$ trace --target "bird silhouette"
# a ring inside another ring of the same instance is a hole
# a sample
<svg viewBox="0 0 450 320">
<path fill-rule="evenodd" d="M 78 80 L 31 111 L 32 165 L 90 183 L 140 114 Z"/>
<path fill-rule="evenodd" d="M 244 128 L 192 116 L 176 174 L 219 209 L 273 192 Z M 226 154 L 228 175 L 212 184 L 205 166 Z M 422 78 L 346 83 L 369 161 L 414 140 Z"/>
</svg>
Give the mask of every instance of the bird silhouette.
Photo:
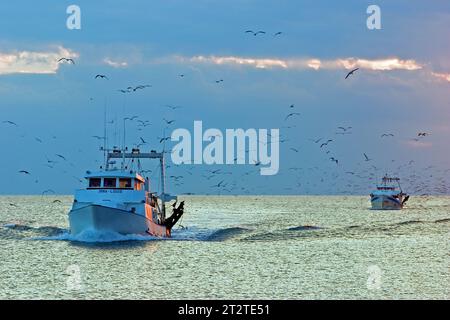
<svg viewBox="0 0 450 320">
<path fill-rule="evenodd" d="M 267 33 L 265 31 L 261 31 L 260 29 L 260 31 L 256 31 L 256 32 L 252 30 L 246 30 L 245 33 L 250 33 L 254 35 L 255 36 L 257 36 L 259 34 L 263 34 Z"/>
<path fill-rule="evenodd" d="M 101 74 L 97 74 L 95 77 L 95 79 L 96 79 L 100 78 L 109 80 L 109 78 L 105 75 Z"/>
<path fill-rule="evenodd" d="M 59 63 L 63 61 L 70 63 L 75 65 L 75 61 L 73 59 L 69 58 L 67 58 L 63 57 L 59 59 L 58 62 Z"/>
<path fill-rule="evenodd" d="M 17 126 L 18 126 L 15 122 L 7 120 L 5 121 L 2 122 L 4 123 L 12 125 Z"/>
<path fill-rule="evenodd" d="M 351 75 L 353 75 L 355 71 L 359 70 L 359 68 L 356 68 L 354 69 L 349 72 L 348 73 L 345 78 L 346 79 Z"/>
<path fill-rule="evenodd" d="M 300 113 L 296 112 L 292 113 L 291 113 L 286 116 L 284 120 L 286 121 L 287 119 L 295 115 L 300 115 Z"/>
</svg>

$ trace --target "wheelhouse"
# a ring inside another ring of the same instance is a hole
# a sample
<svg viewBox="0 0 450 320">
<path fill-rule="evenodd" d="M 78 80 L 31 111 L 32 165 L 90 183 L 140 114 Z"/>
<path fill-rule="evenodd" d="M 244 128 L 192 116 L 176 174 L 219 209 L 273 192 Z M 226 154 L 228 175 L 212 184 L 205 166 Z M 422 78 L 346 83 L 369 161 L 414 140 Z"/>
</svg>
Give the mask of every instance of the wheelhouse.
<svg viewBox="0 0 450 320">
<path fill-rule="evenodd" d="M 145 190 L 145 179 L 138 174 L 131 171 L 130 170 L 129 174 L 120 173 L 115 176 L 113 171 L 108 171 L 95 174 L 97 173 L 92 173 L 88 172 L 86 178 L 88 182 L 87 185 L 87 189 L 115 189 L 136 190 L 138 191 Z"/>
</svg>

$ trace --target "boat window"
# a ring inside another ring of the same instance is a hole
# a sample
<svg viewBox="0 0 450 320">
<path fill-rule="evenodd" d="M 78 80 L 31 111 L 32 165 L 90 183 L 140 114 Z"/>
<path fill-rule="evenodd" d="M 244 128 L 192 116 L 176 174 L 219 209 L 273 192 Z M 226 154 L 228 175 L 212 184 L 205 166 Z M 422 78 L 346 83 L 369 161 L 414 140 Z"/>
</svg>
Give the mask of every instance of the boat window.
<svg viewBox="0 0 450 320">
<path fill-rule="evenodd" d="M 104 187 L 107 188 L 115 188 L 116 186 L 116 178 L 104 178 Z"/>
<path fill-rule="evenodd" d="M 93 188 L 97 188 L 101 186 L 101 178 L 90 178 L 89 181 L 89 187 Z"/>
<path fill-rule="evenodd" d="M 142 190 L 142 182 L 138 181 L 140 180 L 135 179 L 135 184 L 134 189 L 137 190 Z"/>
<path fill-rule="evenodd" d="M 130 188 L 132 187 L 131 178 L 120 178 L 119 181 L 119 187 L 122 188 Z"/>
</svg>

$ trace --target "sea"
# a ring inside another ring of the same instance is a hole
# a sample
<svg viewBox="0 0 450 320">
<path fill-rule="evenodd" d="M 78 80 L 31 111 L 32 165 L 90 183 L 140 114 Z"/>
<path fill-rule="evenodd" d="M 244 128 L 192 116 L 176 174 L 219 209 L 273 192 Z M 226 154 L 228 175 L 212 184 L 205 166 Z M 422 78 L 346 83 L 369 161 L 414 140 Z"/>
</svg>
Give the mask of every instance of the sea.
<svg viewBox="0 0 450 320">
<path fill-rule="evenodd" d="M 371 211 L 368 196 L 182 196 L 186 209 L 184 217 L 174 228 L 172 238 L 164 239 L 140 235 L 123 235 L 112 233 L 86 233 L 74 236 L 68 231 L 68 214 L 73 196 L 0 196 L 0 299 L 449 299 L 450 281 L 450 196 L 412 196 L 406 208 L 400 211 Z"/>
</svg>

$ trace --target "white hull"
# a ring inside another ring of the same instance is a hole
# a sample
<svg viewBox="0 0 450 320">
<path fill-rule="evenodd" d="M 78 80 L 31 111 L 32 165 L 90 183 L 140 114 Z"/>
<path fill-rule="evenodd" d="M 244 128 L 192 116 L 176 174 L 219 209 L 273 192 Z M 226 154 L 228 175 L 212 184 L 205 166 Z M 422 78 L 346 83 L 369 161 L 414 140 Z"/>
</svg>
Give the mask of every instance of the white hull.
<svg viewBox="0 0 450 320">
<path fill-rule="evenodd" d="M 146 234 L 150 228 L 151 222 L 144 216 L 132 212 L 104 206 L 98 205 L 88 205 L 81 208 L 71 210 L 69 213 L 70 230 L 72 234 L 77 234 L 86 230 L 101 231 L 111 231 L 123 234 Z"/>
<path fill-rule="evenodd" d="M 392 196 L 384 195 L 375 195 L 371 197 L 371 201 L 372 209 L 377 210 L 399 210 L 403 208 L 403 206 L 401 200 L 393 198 Z"/>
</svg>

